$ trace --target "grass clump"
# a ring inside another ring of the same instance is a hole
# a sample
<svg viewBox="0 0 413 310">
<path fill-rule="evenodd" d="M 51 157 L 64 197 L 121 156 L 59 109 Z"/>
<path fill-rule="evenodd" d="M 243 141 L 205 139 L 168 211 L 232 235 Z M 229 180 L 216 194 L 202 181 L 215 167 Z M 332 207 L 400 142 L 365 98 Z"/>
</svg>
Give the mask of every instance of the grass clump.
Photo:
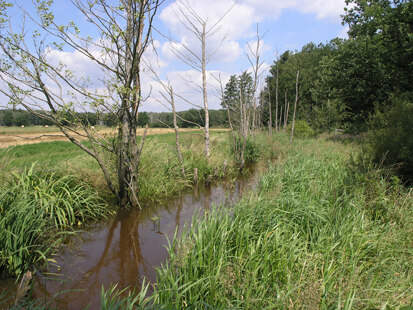
<svg viewBox="0 0 413 310">
<path fill-rule="evenodd" d="M 109 210 L 107 206 L 92 190 L 72 176 L 64 175 L 59 175 L 55 173 L 36 173 L 33 166 L 19 175 L 15 174 L 9 184 L 3 186 L 0 197 L 0 270 L 3 274 L 14 275 L 19 275 L 35 264 L 45 263 L 57 244 L 76 227 L 80 226 L 85 222 L 101 218 L 108 214 Z"/>
<path fill-rule="evenodd" d="M 289 152 L 287 159 L 279 166 L 271 166 L 268 172 L 261 177 L 256 193 L 244 199 L 229 211 L 215 211 L 198 223 L 194 222 L 181 240 L 174 239 L 169 249 L 170 261 L 159 269 L 157 283 L 152 299 L 154 304 L 176 309 L 206 307 L 222 309 L 232 308 L 253 309 L 352 309 L 398 309 L 411 303 L 413 296 L 412 286 L 413 280 L 412 257 L 413 205 L 412 192 L 407 192 L 397 181 L 389 182 L 378 172 L 373 169 L 356 173 L 349 165 L 347 147 L 338 144 L 321 140 L 299 140 Z M 379 206 L 387 211 L 378 216 L 371 212 Z"/>
</svg>

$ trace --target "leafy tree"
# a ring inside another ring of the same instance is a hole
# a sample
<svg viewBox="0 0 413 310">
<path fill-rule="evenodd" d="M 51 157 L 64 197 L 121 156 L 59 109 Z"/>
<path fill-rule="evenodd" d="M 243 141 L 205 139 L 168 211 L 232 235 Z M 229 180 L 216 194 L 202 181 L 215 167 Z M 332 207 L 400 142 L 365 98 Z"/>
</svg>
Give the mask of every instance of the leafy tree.
<svg viewBox="0 0 413 310">
<path fill-rule="evenodd" d="M 149 124 L 149 116 L 147 112 L 141 112 L 139 115 L 138 122 L 138 126 L 144 127 L 145 126 Z"/>
<path fill-rule="evenodd" d="M 228 82 L 225 87 L 223 99 L 220 105 L 225 109 L 229 111 L 231 120 L 233 125 L 234 129 L 238 129 L 240 127 L 242 114 L 241 107 L 243 105 L 246 107 L 252 107 L 253 103 L 254 89 L 254 83 L 250 73 L 245 71 L 241 75 L 237 77 L 236 75 L 231 76 Z"/>
<path fill-rule="evenodd" d="M 9 127 L 13 126 L 14 118 L 12 111 L 8 110 L 7 110 L 3 112 L 3 121 L 4 125 Z"/>
<path fill-rule="evenodd" d="M 12 5 L 6 1 L 0 1 L 0 48 L 1 52 L 0 71 L 4 85 L 0 86 L 0 91 L 9 98 L 10 103 L 20 105 L 32 113 L 56 124 L 68 139 L 95 159 L 103 172 L 108 187 L 118 199 L 120 205 L 138 206 L 139 163 L 143 145 L 138 146 L 136 131 L 138 119 L 138 112 L 141 102 L 140 61 L 151 39 L 151 28 L 160 0 L 95 1 L 75 0 L 72 3 L 88 24 L 88 29 L 81 29 L 72 22 L 60 25 L 55 19 L 52 8 L 53 1 L 33 1 L 35 15 L 28 16 L 26 8 L 21 10 L 23 24 L 16 27 L 8 10 Z M 88 58 L 97 67 L 105 81 L 106 90 L 102 92 L 101 88 L 93 89 L 86 76 L 79 76 L 63 61 L 57 64 L 50 61 L 48 57 L 50 49 L 61 51 L 68 49 L 74 50 Z M 106 113 L 113 113 L 116 117 L 116 123 L 119 129 L 116 141 L 103 141 L 81 120 L 77 112 L 86 104 L 86 111 L 98 108 Z M 78 134 L 85 136 L 85 132 L 90 144 L 85 144 L 78 140 Z M 61 89 L 69 89 L 69 96 L 62 95 Z M 97 38 L 88 37 L 88 32 L 97 33 Z M 111 153 L 111 156 L 103 156 L 103 152 Z M 109 171 L 116 171 L 115 178 Z M 115 156 L 116 162 L 108 161 Z M 79 125 L 82 131 L 76 132 Z M 43 113 L 39 113 L 38 109 L 43 109 Z"/>
</svg>

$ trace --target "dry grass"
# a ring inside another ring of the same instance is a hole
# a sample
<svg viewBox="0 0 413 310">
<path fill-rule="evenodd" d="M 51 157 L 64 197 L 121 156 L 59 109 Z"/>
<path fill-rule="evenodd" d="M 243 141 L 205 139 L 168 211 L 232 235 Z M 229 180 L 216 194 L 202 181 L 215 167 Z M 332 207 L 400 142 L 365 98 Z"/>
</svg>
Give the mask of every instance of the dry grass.
<svg viewBox="0 0 413 310">
<path fill-rule="evenodd" d="M 57 141 L 67 141 L 67 139 L 61 131 L 55 126 L 44 127 L 42 126 L 33 126 L 29 127 L 0 127 L 0 148 L 6 148 L 12 146 Z M 174 132 L 174 130 L 170 128 L 150 128 L 148 131 L 148 135 L 165 134 Z M 96 132 L 100 135 L 112 135 L 116 133 L 116 128 L 104 127 L 96 126 Z M 199 131 L 199 129 L 193 128 L 179 130 L 183 132 Z M 142 135 L 144 130 L 142 127 L 137 130 L 138 135 Z M 217 130 L 224 130 L 222 129 L 214 129 Z M 80 135 L 78 139 L 81 139 Z"/>
</svg>

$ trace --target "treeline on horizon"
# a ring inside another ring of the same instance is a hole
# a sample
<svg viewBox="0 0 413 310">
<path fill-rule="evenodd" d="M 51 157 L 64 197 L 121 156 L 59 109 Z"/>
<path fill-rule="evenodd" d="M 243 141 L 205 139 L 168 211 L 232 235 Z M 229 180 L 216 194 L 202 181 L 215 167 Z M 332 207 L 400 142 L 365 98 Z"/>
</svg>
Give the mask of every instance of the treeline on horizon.
<svg viewBox="0 0 413 310">
<path fill-rule="evenodd" d="M 48 126 L 55 125 L 51 121 L 35 115 L 25 110 L 19 109 L 5 109 L 0 111 L 0 126 Z M 140 112 L 138 118 L 138 125 L 142 127 L 147 125 L 152 128 L 166 128 L 173 127 L 173 115 L 169 112 Z M 94 126 L 99 125 L 111 127 L 117 126 L 117 120 L 115 115 L 106 113 L 84 112 L 78 112 L 76 115 L 84 125 Z M 190 109 L 189 110 L 177 112 L 177 123 L 180 128 L 191 128 L 204 126 L 205 115 L 204 110 Z M 227 127 L 227 112 L 223 110 L 209 110 L 209 119 L 211 127 Z M 73 117 L 68 112 L 66 120 L 71 121 Z M 41 110 L 37 113 L 44 113 Z"/>
</svg>

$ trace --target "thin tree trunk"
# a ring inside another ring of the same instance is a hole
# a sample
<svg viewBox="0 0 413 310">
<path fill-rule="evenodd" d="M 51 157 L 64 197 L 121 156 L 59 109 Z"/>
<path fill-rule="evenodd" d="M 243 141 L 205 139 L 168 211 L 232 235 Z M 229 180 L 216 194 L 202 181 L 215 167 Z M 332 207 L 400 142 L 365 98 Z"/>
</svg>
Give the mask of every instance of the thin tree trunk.
<svg viewBox="0 0 413 310">
<path fill-rule="evenodd" d="M 279 120 L 279 124 L 278 128 L 280 132 L 281 130 L 282 121 L 283 117 L 282 119 L 283 114 L 283 110 L 281 104 L 280 107 L 280 113 Z"/>
<path fill-rule="evenodd" d="M 293 141 L 294 131 L 295 121 L 297 105 L 298 101 L 298 86 L 299 74 L 299 70 L 297 71 L 296 84 L 296 94 L 294 108 L 292 124 L 291 134 L 290 139 L 290 143 L 291 145 Z"/>
<path fill-rule="evenodd" d="M 209 124 L 209 112 L 208 107 L 207 92 L 206 69 L 206 23 L 204 22 L 202 26 L 203 26 L 202 37 L 202 80 L 203 98 L 204 102 L 205 120 L 205 127 L 204 125 L 205 133 L 205 155 L 208 160 L 210 156 L 210 147 Z"/>
<path fill-rule="evenodd" d="M 175 141 L 177 153 L 178 158 L 182 167 L 181 170 L 183 176 L 185 176 L 185 172 L 184 163 L 180 148 L 179 133 L 178 127 L 177 124 L 176 112 L 174 100 L 174 94 L 172 86 L 170 86 L 169 91 L 170 89 L 171 104 L 173 116 L 173 121 L 175 133 Z"/>
<path fill-rule="evenodd" d="M 288 99 L 287 92 L 285 92 L 285 107 L 284 124 L 284 131 L 286 130 L 288 121 L 289 111 L 289 104 Z"/>
<path fill-rule="evenodd" d="M 279 79 L 279 74 L 278 65 L 277 63 L 276 78 L 276 104 L 275 121 L 275 129 L 277 133 L 279 131 L 278 118 L 278 97 Z"/>
<path fill-rule="evenodd" d="M 269 122 L 268 127 L 269 131 L 269 135 L 272 136 L 272 113 L 271 102 L 270 87 L 269 88 L 268 94 L 269 100 L 268 104 L 269 112 Z"/>
<path fill-rule="evenodd" d="M 252 127 L 252 133 L 254 133 L 256 129 L 256 99 L 254 95 L 253 106 L 253 112 Z"/>
</svg>

